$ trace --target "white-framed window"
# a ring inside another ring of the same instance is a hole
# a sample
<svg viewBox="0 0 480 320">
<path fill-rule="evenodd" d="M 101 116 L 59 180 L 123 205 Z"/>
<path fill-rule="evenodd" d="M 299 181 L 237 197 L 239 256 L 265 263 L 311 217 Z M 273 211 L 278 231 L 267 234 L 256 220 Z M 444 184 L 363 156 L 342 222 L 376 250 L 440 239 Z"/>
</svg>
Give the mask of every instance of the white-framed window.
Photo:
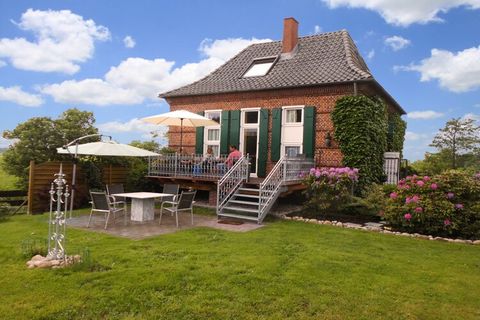
<svg viewBox="0 0 480 320">
<path fill-rule="evenodd" d="M 243 113 L 242 120 L 242 124 L 245 125 L 258 125 L 259 123 L 259 110 L 261 110 L 257 108 L 253 108 L 251 109 L 242 109 Z"/>
<path fill-rule="evenodd" d="M 220 142 L 221 126 L 220 128 L 221 120 L 221 110 L 208 110 L 204 112 L 206 117 L 219 123 L 217 124 L 219 125 L 207 126 L 204 127 L 204 149 L 203 151 L 206 155 L 208 148 L 212 148 L 213 153 L 216 157 L 220 155 Z"/>
<path fill-rule="evenodd" d="M 270 58 L 266 58 L 258 59 L 254 60 L 247 71 L 244 73 L 243 77 L 246 78 L 250 77 L 263 76 L 267 74 L 273 66 L 276 60 L 276 57 L 268 57 Z"/>
<path fill-rule="evenodd" d="M 302 146 L 300 145 L 287 145 L 289 146 L 284 146 L 284 154 L 286 154 L 288 156 L 293 157 L 297 155 L 303 153 L 301 152 Z"/>
<path fill-rule="evenodd" d="M 283 107 L 283 118 L 282 116 L 283 121 L 282 121 L 284 125 L 299 125 L 303 126 L 303 113 L 304 106 L 289 106 L 287 107 Z"/>
<path fill-rule="evenodd" d="M 282 121 L 281 148 L 282 154 L 290 156 L 295 156 L 303 152 L 303 133 L 304 105 L 298 105 L 296 106 L 286 106 L 282 107 Z"/>
</svg>

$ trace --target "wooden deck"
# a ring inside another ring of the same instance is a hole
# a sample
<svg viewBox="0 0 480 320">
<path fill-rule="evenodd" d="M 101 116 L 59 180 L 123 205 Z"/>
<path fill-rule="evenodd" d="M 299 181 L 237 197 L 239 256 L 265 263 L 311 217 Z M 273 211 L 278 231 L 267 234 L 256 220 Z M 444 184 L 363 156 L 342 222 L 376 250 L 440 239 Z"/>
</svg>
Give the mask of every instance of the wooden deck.
<svg viewBox="0 0 480 320">
<path fill-rule="evenodd" d="M 182 187 L 189 188 L 206 191 L 216 191 L 218 179 L 214 178 L 197 177 L 179 176 L 146 176 L 147 178 L 158 181 L 159 184 L 172 183 L 178 184 Z M 286 182 L 285 185 L 287 187 L 287 191 L 283 192 L 279 197 L 284 197 L 294 192 L 303 190 L 306 188 L 301 181 L 293 181 L 289 182 Z M 259 178 L 251 177 L 245 185 L 258 188 L 262 181 L 263 183 L 264 178 Z"/>
</svg>

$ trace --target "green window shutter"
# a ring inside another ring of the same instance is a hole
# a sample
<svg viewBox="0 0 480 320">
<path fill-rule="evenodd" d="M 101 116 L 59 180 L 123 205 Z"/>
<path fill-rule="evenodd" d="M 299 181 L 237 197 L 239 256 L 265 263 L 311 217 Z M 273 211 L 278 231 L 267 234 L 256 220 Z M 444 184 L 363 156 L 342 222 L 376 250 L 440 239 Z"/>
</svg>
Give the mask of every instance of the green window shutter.
<svg viewBox="0 0 480 320">
<path fill-rule="evenodd" d="M 233 110 L 231 111 L 230 112 L 230 117 L 229 144 L 237 146 L 237 148 L 239 148 L 240 138 L 240 123 L 241 111 L 239 110 Z"/>
<path fill-rule="evenodd" d="M 221 126 L 220 147 L 220 154 L 228 154 L 229 152 L 228 148 L 229 140 L 230 115 L 230 111 L 226 110 L 222 110 L 221 115 Z"/>
<path fill-rule="evenodd" d="M 268 147 L 268 118 L 269 114 L 267 109 L 260 109 L 259 130 L 259 139 L 258 152 L 257 156 L 258 160 L 257 173 L 258 177 L 266 177 L 267 156 L 267 152 L 266 151 Z"/>
<path fill-rule="evenodd" d="M 281 149 L 281 134 L 282 114 L 282 110 L 281 108 L 277 108 L 272 110 L 272 127 L 271 150 L 271 160 L 273 161 L 277 161 L 280 159 Z"/>
<path fill-rule="evenodd" d="M 198 154 L 203 154 L 204 138 L 204 127 L 197 127 L 196 130 L 196 134 L 195 153 Z M 197 113 L 202 116 L 204 115 L 204 111 Z"/>
<path fill-rule="evenodd" d="M 303 139 L 303 152 L 307 158 L 313 158 L 315 149 L 315 107 L 311 106 L 306 106 L 304 109 L 304 116 Z"/>
</svg>

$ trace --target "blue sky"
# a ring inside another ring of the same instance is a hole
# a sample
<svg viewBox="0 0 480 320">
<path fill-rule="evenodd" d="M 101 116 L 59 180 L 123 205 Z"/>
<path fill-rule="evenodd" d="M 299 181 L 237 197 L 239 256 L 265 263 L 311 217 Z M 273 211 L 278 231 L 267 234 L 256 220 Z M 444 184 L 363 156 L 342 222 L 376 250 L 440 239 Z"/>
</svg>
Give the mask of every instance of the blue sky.
<svg viewBox="0 0 480 320">
<path fill-rule="evenodd" d="M 35 116 L 57 117 L 65 109 L 72 107 L 93 111 L 102 132 L 113 135 L 116 140 L 126 142 L 136 139 L 149 140 L 152 128 L 139 122 L 139 118 L 168 111 L 168 105 L 156 97 L 157 93 L 188 83 L 206 75 L 248 44 L 255 42 L 281 39 L 284 17 L 294 16 L 299 22 L 299 35 L 348 29 L 375 77 L 409 113 L 405 156 L 412 160 L 422 158 L 435 132 L 451 117 L 480 118 L 480 6 L 480 0 L 382 0 L 237 1 L 13 1 L 0 0 L 0 107 L 6 116 L 0 117 L 0 130 L 13 129 L 18 123 Z M 0 147 L 6 147 L 10 142 L 0 137 Z"/>
</svg>

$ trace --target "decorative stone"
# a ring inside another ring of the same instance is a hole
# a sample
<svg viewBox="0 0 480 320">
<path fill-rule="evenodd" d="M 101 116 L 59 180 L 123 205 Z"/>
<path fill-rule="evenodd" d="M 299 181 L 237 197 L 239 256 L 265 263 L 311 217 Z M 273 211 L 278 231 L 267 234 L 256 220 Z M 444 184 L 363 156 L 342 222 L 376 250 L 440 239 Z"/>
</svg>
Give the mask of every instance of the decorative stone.
<svg viewBox="0 0 480 320">
<path fill-rule="evenodd" d="M 368 222 L 364 224 L 365 227 L 376 228 L 382 228 L 383 226 L 383 224 L 374 222 Z"/>
<path fill-rule="evenodd" d="M 476 245 L 480 245 L 480 240 L 477 240 L 473 241 L 473 244 Z"/>
<path fill-rule="evenodd" d="M 349 228 L 358 229 L 362 228 L 362 225 L 355 223 L 344 223 L 344 225 L 343 223 L 344 227 Z"/>
<path fill-rule="evenodd" d="M 328 220 L 326 220 L 325 219 L 324 224 L 328 225 L 332 225 L 332 222 Z"/>
<path fill-rule="evenodd" d="M 38 261 L 43 260 L 46 258 L 40 255 L 36 255 L 32 257 L 31 260 L 32 261 Z"/>
</svg>

